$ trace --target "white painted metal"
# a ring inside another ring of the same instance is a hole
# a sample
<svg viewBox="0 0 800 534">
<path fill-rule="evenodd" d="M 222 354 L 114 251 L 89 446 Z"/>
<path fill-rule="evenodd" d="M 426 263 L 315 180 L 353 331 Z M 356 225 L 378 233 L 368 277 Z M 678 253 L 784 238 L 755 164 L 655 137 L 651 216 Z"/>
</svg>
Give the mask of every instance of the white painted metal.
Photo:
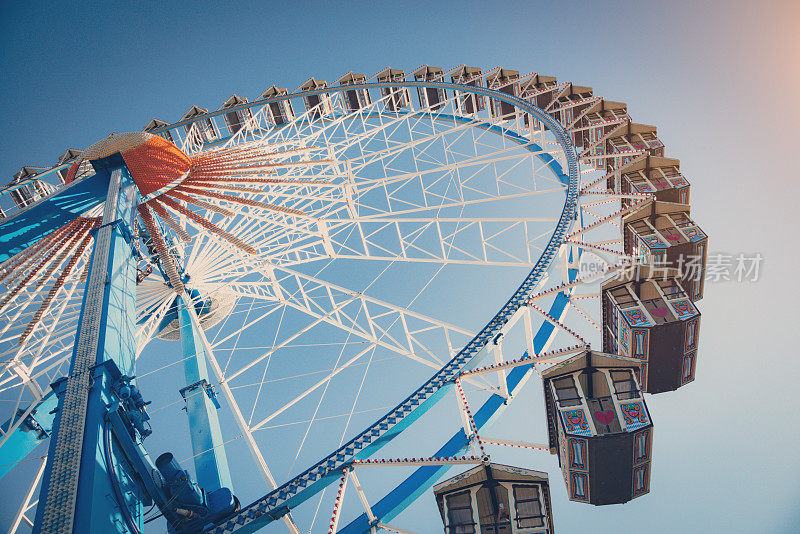
<svg viewBox="0 0 800 534">
<path fill-rule="evenodd" d="M 471 335 L 470 331 L 305 272 L 312 263 L 363 261 L 390 263 L 486 266 L 496 268 L 531 267 L 537 260 L 556 218 L 551 217 L 456 216 L 452 212 L 501 203 L 563 197 L 564 188 L 536 160 L 540 153 L 563 157 L 541 130 L 523 143 L 506 139 L 499 146 L 490 140 L 498 135 L 489 128 L 512 125 L 478 114 L 455 124 L 444 118 L 457 102 L 453 95 L 441 110 L 421 109 L 409 114 L 388 113 L 385 96 L 359 112 L 370 114 L 370 122 L 353 113 L 344 112 L 337 96 L 331 100 L 332 114 L 324 121 L 310 121 L 308 110 L 280 129 L 274 129 L 265 107 L 256 110 L 241 130 L 218 147 L 203 146 L 196 122 L 179 140 L 189 154 L 267 143 L 286 152 L 271 158 L 286 180 L 325 180 L 330 183 L 278 183 L 259 194 L 241 192 L 240 196 L 303 210 L 306 216 L 280 214 L 210 199 L 210 203 L 233 209 L 235 216 L 227 218 L 209 213 L 206 218 L 258 248 L 257 257 L 248 256 L 189 220 L 180 221 L 195 241 L 174 246 L 182 250 L 186 269 L 208 292 L 229 292 L 238 299 L 237 314 L 246 302 L 254 312 L 212 341 L 201 336 L 215 379 L 261 475 L 270 488 L 277 485 L 254 433 L 328 385 L 336 375 L 355 366 L 377 347 L 436 370 L 461 347 L 459 341 Z M 323 326 L 333 327 L 362 343 L 333 368 L 323 369 L 319 379 L 252 423 L 245 415 L 251 406 L 240 405 L 235 386 L 270 358 Z M 25 365 L 22 375 L 13 373 L 10 364 L 0 378 L 0 390 L 51 381 L 66 360 L 70 329 L 77 322 L 81 284 L 76 274 L 60 291 L 62 305 L 47 313 L 29 341 L 12 357 Z M 508 398 L 505 371 L 518 366 L 558 361 L 582 348 L 535 355 L 531 339 L 541 321 L 524 305 L 503 330 L 523 329 L 528 358 L 506 361 L 502 337 L 494 347 L 492 367 L 463 374 L 464 381 Z M 284 335 L 245 363 L 234 361 L 231 368 L 213 352 L 234 344 L 241 333 L 258 321 L 283 314 L 288 309 L 308 316 L 310 323 Z M 144 352 L 174 294 L 148 279 L 139 288 L 139 310 L 150 315 L 137 332 L 138 352 Z M 629 209 L 610 215 L 599 214 L 610 201 L 615 208 L 621 199 L 640 196 L 587 192 L 582 199 L 585 207 L 598 209 L 598 221 L 580 224 L 571 236 L 574 240 L 590 231 L 606 232 Z M 559 286 L 545 283 L 531 300 L 542 301 L 605 277 L 618 268 L 612 264 L 605 272 Z M 15 317 L 19 321 L 31 315 L 29 307 L 42 293 L 18 295 L 0 317 Z M 475 459 L 423 459 L 362 465 L 445 465 L 475 463 Z M 598 248 L 620 241 L 603 237 L 593 242 L 573 241 L 569 245 L 606 253 Z M 531 182 L 506 187 L 514 171 L 529 170 Z M 349 474 L 371 520 L 373 512 L 353 470 Z M 500 388 L 471 380 L 493 372 L 498 374 Z M 465 430 L 471 433 L 466 404 L 458 400 Z M 0 334 L 0 340 L 14 338 L 16 330 L 9 324 Z M 437 332 L 442 341 L 435 346 L 419 339 Z M 559 332 L 573 333 L 565 323 L 548 319 Z M 569 301 L 596 326 L 593 312 Z M 467 139 L 475 151 L 465 154 L 458 145 Z M 283 518 L 291 532 L 300 532 L 288 514 Z M 418 198 L 403 197 L 412 186 L 421 192 Z M 488 443 L 524 444 L 507 440 L 483 439 Z M 413 158 L 413 168 L 400 165 L 404 157 Z M 409 532 L 380 523 L 381 528 L 395 532 Z M 400 130 L 409 132 L 408 138 L 394 138 Z M 602 176 L 593 181 L 586 189 L 602 183 Z M 520 234 L 514 240 L 505 239 L 512 231 Z M 542 148 L 524 151 L 535 142 Z M 431 240 L 418 239 L 425 232 Z"/>
<path fill-rule="evenodd" d="M 14 534 L 24 521 L 28 526 L 33 527 L 33 521 L 25 515 L 38 504 L 38 500 L 33 499 L 40 481 L 42 477 L 46 464 L 47 457 L 46 456 L 41 459 L 40 464 L 20 506 L 12 522 L 9 530 L 9 534 Z"/>
</svg>

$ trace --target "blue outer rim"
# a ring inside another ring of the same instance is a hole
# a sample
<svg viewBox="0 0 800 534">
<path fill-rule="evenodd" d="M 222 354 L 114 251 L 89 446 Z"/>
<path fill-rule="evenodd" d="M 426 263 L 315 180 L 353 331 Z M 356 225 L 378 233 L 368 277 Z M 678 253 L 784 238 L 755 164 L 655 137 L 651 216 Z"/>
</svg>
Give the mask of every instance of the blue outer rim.
<svg viewBox="0 0 800 534">
<path fill-rule="evenodd" d="M 219 114 L 269 103 L 320 94 L 371 88 L 406 87 L 441 88 L 482 95 L 511 104 L 529 113 L 545 124 L 554 135 L 561 146 L 567 159 L 568 175 L 561 174 L 559 178 L 568 188 L 562 213 L 551 237 L 537 263 L 508 301 L 483 329 L 450 361 L 404 401 L 347 443 L 302 473 L 240 511 L 226 521 L 207 531 L 220 534 L 227 532 L 253 532 L 277 519 L 339 478 L 344 468 L 351 464 L 353 460 L 367 458 L 409 426 L 446 393 L 453 382 L 518 309 L 523 306 L 537 284 L 548 270 L 565 236 L 577 214 L 579 175 L 576 153 L 569 135 L 562 125 L 540 108 L 514 96 L 482 87 L 445 83 L 408 81 L 404 82 L 369 83 L 301 92 L 237 106 L 164 127 L 154 133 Z"/>
</svg>

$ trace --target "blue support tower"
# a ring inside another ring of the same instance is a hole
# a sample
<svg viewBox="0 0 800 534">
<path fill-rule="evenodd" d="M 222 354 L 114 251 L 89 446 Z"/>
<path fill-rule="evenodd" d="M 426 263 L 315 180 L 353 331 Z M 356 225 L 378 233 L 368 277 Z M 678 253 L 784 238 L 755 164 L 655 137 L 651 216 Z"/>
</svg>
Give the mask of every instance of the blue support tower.
<svg viewBox="0 0 800 534">
<path fill-rule="evenodd" d="M 179 319 L 187 385 L 181 392 L 186 400 L 197 473 L 203 493 L 168 451 L 152 462 L 141 442 L 150 434 L 145 402 L 135 383 L 135 340 L 137 252 L 133 231 L 139 192 L 119 153 L 92 162 L 96 173 L 92 178 L 93 184 L 108 184 L 103 218 L 95 238 L 69 375 L 51 385 L 57 404 L 34 532 L 39 533 L 103 533 L 138 534 L 143 524 L 142 506 L 156 503 L 167 521 L 170 533 L 194 533 L 232 513 L 239 505 L 234 496 L 217 415 L 218 404 L 209 381 L 197 312 L 187 294 L 177 295 L 175 312 Z M 43 438 L 40 433 L 14 435 L 7 452 L 24 455 Z M 1 244 L 0 249 L 22 246 L 47 232 L 45 228 L 21 234 L 18 242 Z M 36 410 L 48 407 L 45 401 Z"/>
<path fill-rule="evenodd" d="M 45 199 L 3 221 L 0 230 L 0 264 L 34 244 L 47 235 L 70 222 L 83 213 L 105 201 L 108 191 L 110 174 L 106 172 L 94 174 L 67 186 Z M 0 458 L 3 464 L 0 468 L 0 478 L 6 474 L 13 466 L 24 459 L 43 441 L 51 434 L 57 400 L 56 396 L 51 390 L 36 405 L 28 408 L 30 413 L 21 419 L 18 413 L 2 425 L 4 433 L 10 431 L 0 441 Z M 12 190 L 8 187 L 3 193 Z"/>
<path fill-rule="evenodd" d="M 191 302 L 191 298 L 185 294 L 176 298 L 185 376 L 187 385 L 180 391 L 186 403 L 197 481 L 200 487 L 209 492 L 225 487 L 233 489 L 217 412 L 219 405 L 208 375 L 205 350 L 201 341 L 196 311 Z"/>
<path fill-rule="evenodd" d="M 132 532 L 140 520 L 141 495 L 132 469 L 120 462 L 117 466 L 117 479 L 113 480 L 107 471 L 107 461 L 115 465 L 103 449 L 107 406 L 114 401 L 114 390 L 119 374 L 133 376 L 135 360 L 135 302 L 136 262 L 131 229 L 138 197 L 138 191 L 121 156 L 116 154 L 93 162 L 97 176 L 105 177 L 109 185 L 102 222 L 95 236 L 91 262 L 69 375 L 54 384 L 58 405 L 48 457 L 34 529 L 34 533 L 77 532 L 85 533 Z M 108 497 L 116 493 L 126 495 L 124 504 Z"/>
</svg>

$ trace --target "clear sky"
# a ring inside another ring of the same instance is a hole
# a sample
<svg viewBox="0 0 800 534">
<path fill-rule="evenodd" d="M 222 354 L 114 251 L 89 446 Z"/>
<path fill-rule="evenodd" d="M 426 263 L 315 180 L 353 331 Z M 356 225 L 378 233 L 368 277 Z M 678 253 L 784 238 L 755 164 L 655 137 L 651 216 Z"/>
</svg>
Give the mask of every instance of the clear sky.
<svg viewBox="0 0 800 534">
<path fill-rule="evenodd" d="M 596 508 L 556 501 L 557 532 L 800 532 L 800 459 L 795 451 L 800 435 L 796 393 L 800 372 L 796 346 L 798 240 L 792 225 L 798 204 L 797 129 L 800 122 L 800 2 L 644 2 L 478 2 L 109 2 L 86 4 L 4 2 L 0 10 L 0 181 L 7 179 L 23 165 L 51 165 L 67 147 L 83 148 L 111 132 L 140 130 L 152 116 L 174 122 L 194 103 L 214 110 L 234 92 L 252 99 L 273 83 L 292 90 L 311 75 L 331 81 L 348 70 L 370 74 L 388 65 L 410 69 L 425 63 L 446 67 L 465 63 L 489 68 L 499 65 L 525 72 L 535 71 L 593 87 L 595 94 L 626 102 L 635 121 L 656 125 L 669 156 L 680 158 L 682 171 L 692 183 L 692 215 L 711 237 L 710 252 L 760 254 L 764 257 L 760 279 L 754 283 L 709 283 L 700 306 L 703 318 L 696 382 L 676 393 L 647 400 L 656 422 L 652 493 L 623 506 Z M 2 502 L 0 520 L 6 520 L 12 510 Z M 561 474 L 551 467 L 551 480 L 559 486 Z M 428 532 L 440 531 L 434 515 Z"/>
</svg>

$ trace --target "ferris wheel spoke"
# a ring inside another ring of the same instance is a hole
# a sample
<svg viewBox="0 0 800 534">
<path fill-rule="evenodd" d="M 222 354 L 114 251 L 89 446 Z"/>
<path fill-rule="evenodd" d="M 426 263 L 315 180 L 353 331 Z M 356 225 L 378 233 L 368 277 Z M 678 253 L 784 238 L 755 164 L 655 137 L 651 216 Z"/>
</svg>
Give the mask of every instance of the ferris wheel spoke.
<svg viewBox="0 0 800 534">
<path fill-rule="evenodd" d="M 226 380 L 230 381 L 247 371 L 262 361 L 266 359 L 276 351 L 284 347 L 322 322 L 327 322 L 330 315 L 336 314 L 347 302 L 339 305 L 325 314 L 321 314 L 307 313 L 316 319 L 304 327 L 299 329 L 293 334 L 280 343 L 276 345 L 267 352 L 255 358 L 235 372 L 227 376 Z M 245 292 L 234 285 L 230 288 L 237 296 L 252 297 L 254 295 Z M 303 311 L 307 311 L 295 304 L 294 308 Z M 288 302 L 283 302 L 283 304 L 288 304 Z"/>
<path fill-rule="evenodd" d="M 347 128 L 348 121 L 353 122 L 353 118 L 362 118 L 366 114 L 379 117 L 382 123 L 360 133 L 348 136 L 350 141 L 347 146 L 359 144 L 382 133 L 386 130 L 395 127 L 407 120 L 407 116 L 386 113 L 383 99 L 374 102 L 365 108 L 351 112 L 341 114 L 333 120 L 320 123 L 308 120 L 310 112 L 307 112 L 292 122 L 294 126 L 302 125 L 302 129 L 293 132 L 297 137 L 302 137 L 311 143 L 321 141 L 326 146 L 330 145 L 330 137 L 338 129 Z"/>
<path fill-rule="evenodd" d="M 317 243 L 315 252 L 321 257 L 431 263 L 451 263 L 494 266 L 528 266 L 534 264 L 545 243 L 537 246 L 537 242 L 549 235 L 549 228 L 556 219 L 542 218 L 463 218 L 377 218 L 350 220 L 338 219 L 326 222 L 321 241 Z M 351 232 L 357 226 L 357 232 Z"/>
<path fill-rule="evenodd" d="M 538 185 L 542 180 L 535 180 L 531 183 L 512 183 L 504 178 L 510 169 L 498 171 L 495 162 L 490 161 L 478 166 L 472 167 L 472 173 L 463 174 L 460 169 L 435 168 L 429 173 L 416 172 L 403 173 L 396 180 L 392 175 L 382 179 L 377 179 L 363 187 L 359 184 L 351 187 L 353 201 L 361 216 L 368 216 L 375 207 L 371 207 L 379 197 L 374 196 L 376 192 L 383 191 L 385 199 L 395 214 L 422 209 L 438 209 L 455 206 L 467 205 L 476 201 L 497 201 L 527 195 L 559 193 L 563 195 L 564 185 L 555 182 L 555 187 L 543 188 Z M 394 208 L 393 203 L 412 203 L 403 209 Z M 533 161 L 530 157 L 519 162 Z M 538 173 L 533 169 L 532 173 L 535 178 Z"/>
<path fill-rule="evenodd" d="M 381 161 L 382 167 L 385 171 L 385 177 L 360 179 L 358 174 L 352 170 L 354 192 L 360 195 L 374 190 L 394 186 L 396 191 L 402 188 L 417 187 L 417 182 L 424 190 L 429 191 L 446 177 L 455 176 L 456 193 L 460 193 L 462 184 L 476 183 L 479 178 L 484 182 L 480 185 L 492 194 L 500 194 L 496 187 L 504 185 L 511 189 L 511 183 L 503 181 L 503 178 L 522 165 L 530 165 L 535 170 L 534 160 L 542 153 L 534 152 L 519 153 L 520 145 L 507 149 L 518 153 L 502 157 L 498 156 L 491 157 L 486 155 L 466 160 L 457 159 L 457 155 L 452 155 L 453 162 L 430 162 L 426 165 L 420 165 L 423 161 L 414 153 L 415 169 L 410 171 L 401 167 L 392 168 L 389 162 Z M 367 177 L 371 167 L 359 171 Z M 531 191 L 531 187 L 526 184 L 525 188 L 515 186 L 522 190 Z M 547 178 L 551 183 L 560 184 Z"/>
<path fill-rule="evenodd" d="M 410 151 L 416 156 L 424 154 L 426 147 L 441 140 L 444 136 L 455 135 L 467 131 L 475 125 L 468 121 L 453 127 L 433 133 L 427 133 L 405 142 L 396 141 L 385 148 L 380 148 L 376 150 L 364 150 L 365 146 L 360 146 L 362 156 L 349 157 L 352 172 L 356 174 L 366 168 L 380 161 L 390 166 L 392 162 L 396 160 L 404 153 Z M 409 131 L 413 132 L 414 128 L 409 125 Z"/>
<path fill-rule="evenodd" d="M 28 366 L 22 361 L 18 360 L 11 363 L 0 379 L 0 392 L 5 391 L 23 386 L 29 390 L 35 398 L 39 398 L 41 394 L 52 382 L 52 378 L 46 374 L 62 363 L 70 358 L 72 347 L 68 344 L 63 344 L 59 347 L 50 347 L 47 352 L 37 362 L 36 366 Z M 38 384 L 38 378 L 45 377 L 49 379 L 43 386 Z M 70 338 L 71 334 L 64 336 Z"/>
<path fill-rule="evenodd" d="M 333 150 L 341 150 L 368 142 L 382 134 L 387 130 L 396 127 L 406 121 L 408 117 L 391 117 L 384 114 L 379 104 L 377 102 L 362 110 L 346 113 L 340 115 L 332 121 L 318 125 L 312 122 L 307 124 L 311 132 L 305 140 L 310 144 L 321 142 L 322 146 L 334 146 Z M 361 120 L 359 130 L 353 131 L 348 131 L 348 121 L 352 124 L 351 128 L 355 129 L 358 122 L 351 120 L 355 118 L 362 118 L 366 115 L 377 117 L 380 122 L 367 125 Z M 335 134 L 344 135 L 347 140 L 339 145 L 330 142 Z"/>
<path fill-rule="evenodd" d="M 265 226 L 252 228 L 247 232 L 241 233 L 277 263 L 288 261 L 293 263 L 305 261 L 297 255 L 301 253 L 308 259 L 336 256 L 339 248 L 346 254 L 358 254 L 364 257 L 371 257 L 371 249 L 384 250 L 380 256 L 409 260 L 430 260 L 447 256 L 441 250 L 445 246 L 440 236 L 438 250 L 434 251 L 416 250 L 413 245 L 410 250 L 406 250 L 410 238 L 429 230 L 444 236 L 449 232 L 441 228 L 446 225 L 460 225 L 462 234 L 472 229 L 492 240 L 516 227 L 528 235 L 542 235 L 546 233 L 529 228 L 535 223 L 554 222 L 554 218 L 519 218 L 516 225 L 511 221 L 495 218 L 461 218 L 462 225 L 457 218 L 421 218 L 399 217 L 447 207 L 461 207 L 504 199 L 521 198 L 538 194 L 562 192 L 558 189 L 513 195 L 501 195 L 497 197 L 429 206 L 417 206 L 402 210 L 381 211 L 371 216 L 345 217 L 340 215 L 316 220 L 308 219 L 286 224 L 276 224 L 273 220 L 251 213 L 251 218 L 264 220 Z M 481 251 L 465 259 L 470 263 L 483 262 L 490 264 L 500 259 L 489 259 L 488 252 L 494 250 L 513 264 L 532 262 L 531 247 L 536 248 L 530 242 L 526 258 L 513 257 L 508 250 L 508 246 L 500 247 L 496 244 L 482 239 L 476 242 Z M 284 230 L 281 241 L 265 239 L 256 243 L 257 235 L 269 229 L 268 225 Z M 392 228 L 393 245 L 387 247 L 377 241 L 374 237 L 386 235 L 386 228 Z M 358 227 L 356 238 L 342 242 L 341 237 L 350 235 L 354 226 Z M 492 224 L 499 227 L 492 231 L 485 227 Z"/>
<path fill-rule="evenodd" d="M 5 351 L 0 357 L 14 355 L 3 363 L 2 374 L 5 375 L 8 370 L 20 365 L 22 365 L 32 370 L 38 365 L 47 360 L 46 351 L 51 349 L 58 344 L 67 345 L 64 341 L 71 341 L 73 337 L 75 321 L 64 324 L 58 323 L 58 329 L 50 332 L 44 341 L 38 337 L 29 341 L 23 345 L 15 345 Z M 78 313 L 73 318 L 77 320 Z"/>
<path fill-rule="evenodd" d="M 273 300 L 266 308 L 266 311 L 258 315 L 253 320 L 246 319 L 243 325 L 231 333 L 218 339 L 215 338 L 212 343 L 212 347 L 215 349 L 219 349 L 228 341 L 238 336 L 240 332 L 258 323 L 263 321 L 276 312 L 280 311 L 284 308 L 284 304 Z M 249 297 L 250 295 L 245 295 Z M 269 301 L 270 299 L 265 299 Z"/>
<path fill-rule="evenodd" d="M 282 343 L 271 348 L 268 352 L 252 361 L 247 366 L 230 377 L 232 379 L 290 343 L 306 332 L 322 322 L 335 326 L 345 332 L 373 345 L 384 348 L 401 356 L 437 370 L 445 363 L 436 353 L 446 347 L 449 360 L 460 345 L 459 341 L 465 341 L 469 333 L 446 324 L 415 314 L 410 318 L 393 305 L 387 305 L 392 311 L 386 312 L 383 308 L 384 303 L 376 304 L 376 299 L 355 305 L 355 311 L 346 309 L 348 305 L 358 301 L 354 298 L 347 301 L 332 313 L 323 314 L 324 306 L 318 306 L 312 310 L 297 303 L 293 304 L 286 301 L 286 305 L 314 317 L 314 321 L 305 328 Z M 435 345 L 440 350 L 434 350 L 420 341 L 418 333 L 430 334 L 432 331 L 442 335 Z M 466 380 L 473 385 L 491 393 L 500 393 L 499 389 L 484 381 Z M 414 320 L 424 320 L 423 325 L 416 325 L 416 329 L 410 331 L 410 325 L 414 325 Z M 358 320 L 363 316 L 368 328 L 362 327 Z M 304 298 L 304 302 L 314 305 L 316 301 Z M 360 293 L 358 298 L 364 298 Z M 386 322 L 390 322 L 387 328 Z"/>
<path fill-rule="evenodd" d="M 563 188 L 544 190 L 512 194 L 492 194 L 480 192 L 482 198 L 470 199 L 462 199 L 444 198 L 445 202 L 438 204 L 429 204 L 425 203 L 404 209 L 394 209 L 389 212 L 396 215 L 416 214 L 434 210 L 440 210 L 450 208 L 461 208 L 474 205 L 483 204 L 505 200 L 528 198 L 538 195 L 554 193 L 563 193 Z M 374 212 L 373 217 L 385 217 L 386 211 L 373 208 Z M 362 218 L 369 218 L 371 214 L 362 214 Z"/>
<path fill-rule="evenodd" d="M 147 315 L 146 321 L 137 328 L 135 336 L 136 342 L 136 346 L 135 357 L 138 358 L 144 348 L 154 336 L 162 320 L 172 305 L 174 300 L 174 295 L 167 295 L 156 308 Z"/>
<path fill-rule="evenodd" d="M 76 254 L 67 265 L 67 269 L 51 289 L 44 280 L 36 285 L 31 293 L 32 297 L 16 303 L 16 307 L 5 311 L 7 322 L 0 335 L 8 336 L 4 341 L 17 341 L 15 346 L 4 351 L 3 356 L 14 354 L 3 366 L 3 378 L 0 382 L 3 391 L 16 387 L 23 387 L 30 390 L 35 400 L 40 399 L 44 389 L 59 375 L 51 376 L 50 371 L 58 370 L 71 352 L 70 342 L 74 339 L 74 331 L 79 317 L 82 297 L 77 290 L 83 286 L 83 274 L 87 258 L 86 252 Z M 46 269 L 45 274 L 52 273 L 67 257 L 62 251 Z M 41 296 L 44 290 L 49 290 L 46 297 Z"/>
<path fill-rule="evenodd" d="M 33 520 L 26 515 L 31 512 L 38 503 L 38 499 L 34 499 L 35 495 L 46 466 L 46 455 L 41 460 L 35 475 L 30 484 L 21 504 L 15 515 L 9 530 L 9 534 L 14 534 L 23 523 L 32 528 L 34 527 Z"/>
<path fill-rule="evenodd" d="M 356 169 L 366 166 L 379 159 L 390 158 L 413 147 L 420 147 L 423 155 L 425 147 L 440 140 L 444 136 L 452 136 L 467 132 L 477 126 L 490 126 L 490 122 L 473 118 L 463 118 L 456 121 L 452 116 L 442 120 L 439 115 L 428 111 L 415 111 L 393 115 L 376 125 L 353 137 L 351 143 L 344 146 L 356 145 L 367 146 L 378 137 L 379 133 L 387 134 L 386 129 L 393 128 L 397 129 L 402 125 L 405 130 L 420 133 L 417 137 L 410 140 L 395 140 L 390 143 L 389 138 L 386 134 L 381 141 L 389 146 L 380 150 L 366 152 L 362 151 L 362 155 L 351 159 L 351 161 L 357 162 Z M 435 133 L 425 132 L 420 127 L 423 123 L 427 127 L 435 122 L 442 124 L 453 124 L 453 126 Z"/>
<path fill-rule="evenodd" d="M 39 364 L 36 374 L 32 375 L 33 380 L 42 377 L 48 377 L 48 385 L 52 382 L 52 378 L 47 374 L 51 371 L 66 362 L 70 361 L 72 348 L 70 345 L 65 345 L 56 350 L 51 351 L 38 362 Z"/>
<path fill-rule="evenodd" d="M 24 330 L 24 326 L 30 322 L 35 317 L 35 313 L 32 309 L 24 313 L 21 313 L 13 319 L 13 323 L 2 335 L 0 339 L 0 344 L 13 343 L 16 348 L 12 347 L 7 349 L 0 354 L 1 356 L 14 351 L 19 347 L 30 347 L 36 345 L 39 338 L 37 337 L 43 327 L 41 327 L 35 330 L 32 335 L 21 344 L 19 342 L 20 336 Z M 79 302 L 73 302 L 62 313 L 58 314 L 56 324 L 61 328 L 65 328 L 68 321 L 71 324 L 80 315 Z"/>
<path fill-rule="evenodd" d="M 385 178 L 359 178 L 357 172 L 369 167 L 373 162 L 358 166 L 352 167 L 352 160 L 348 160 L 351 165 L 350 171 L 353 175 L 355 184 L 360 190 L 367 190 L 377 187 L 381 187 L 390 183 L 399 182 L 414 178 L 422 178 L 427 175 L 448 172 L 452 172 L 476 168 L 481 171 L 490 165 L 504 162 L 520 164 L 542 155 L 554 153 L 539 148 L 535 143 L 524 143 L 472 157 L 467 157 L 449 163 L 439 162 L 431 162 L 434 166 L 409 172 L 401 172 L 389 175 Z M 525 153 L 519 153 L 520 148 L 529 148 Z"/>
<path fill-rule="evenodd" d="M 36 338 L 36 342 L 43 347 L 36 356 L 39 355 L 57 327 L 63 328 L 68 320 L 76 320 L 80 314 L 77 301 L 82 295 L 76 295 L 76 291 L 81 284 L 80 278 L 75 277 L 69 287 L 65 284 L 58 289 L 53 297 L 53 301 L 62 301 L 56 306 L 49 306 L 36 312 L 32 322 L 28 323 L 26 330 L 28 337 Z M 73 308 L 69 312 L 68 308 Z"/>
<path fill-rule="evenodd" d="M 428 326 L 420 331 L 429 330 L 431 322 L 437 328 L 443 328 L 448 338 L 454 333 L 469 335 L 467 331 L 410 311 L 291 270 L 279 269 L 269 266 L 258 265 L 253 267 L 261 271 L 264 277 L 261 281 L 231 282 L 225 286 L 225 291 L 231 291 L 239 297 L 254 298 L 275 303 L 275 307 L 268 310 L 251 324 L 278 310 L 282 306 L 288 306 L 314 317 L 314 322 L 279 346 L 285 345 L 307 330 L 323 321 L 368 340 L 377 341 L 382 345 L 431 367 L 439 368 L 441 361 L 428 350 L 434 361 L 419 357 L 414 347 L 420 343 L 413 335 L 418 332 L 407 329 L 409 321 L 425 321 Z M 405 329 L 400 337 L 396 339 L 390 335 L 390 327 L 401 318 Z M 270 352 L 252 361 L 243 368 L 228 376 L 229 381 L 269 356 Z M 219 345 L 233 335 L 229 335 L 214 344 Z M 388 327 L 385 323 L 387 317 L 394 319 Z M 364 317 L 367 323 L 359 322 L 355 317 Z M 371 306 L 379 308 L 376 313 L 370 313 Z M 353 312 L 348 311 L 348 307 L 357 309 Z M 388 337 L 389 342 L 383 341 L 382 337 Z M 373 315 L 381 321 L 371 319 Z M 247 276 L 247 270 L 241 276 Z"/>
<path fill-rule="evenodd" d="M 3 390 L 15 387 L 23 386 L 31 391 L 34 396 L 38 398 L 44 389 L 48 388 L 53 379 L 47 372 L 58 366 L 51 363 L 53 359 L 58 358 L 61 354 L 65 359 L 70 357 L 71 345 L 63 342 L 67 340 L 71 341 L 73 337 L 71 332 L 52 341 L 61 343 L 60 347 L 52 345 L 45 346 L 46 350 L 38 353 L 31 363 L 27 363 L 20 357 L 12 361 L 3 374 L 4 378 L 0 382 Z M 39 379 L 45 377 L 44 383 L 40 384 Z"/>
<path fill-rule="evenodd" d="M 29 342 L 22 346 L 14 344 L 0 353 L 0 357 L 3 364 L 3 372 L 9 367 L 9 364 L 13 364 L 25 357 L 29 356 L 32 358 L 37 349 L 37 343 Z M 74 330 L 75 322 L 66 324 L 59 324 L 57 329 L 51 337 L 48 344 L 44 346 L 46 351 L 50 347 L 68 344 L 64 341 L 70 341 L 74 336 Z M 13 341 L 15 338 L 13 333 L 11 336 L 2 341 Z"/>
<path fill-rule="evenodd" d="M 350 146 L 360 145 L 361 155 L 348 158 L 349 173 L 353 174 L 357 182 L 361 183 L 363 179 L 358 177 L 358 171 L 378 161 L 383 161 L 384 166 L 388 167 L 398 154 L 408 150 L 414 150 L 417 145 L 432 145 L 449 134 L 467 132 L 476 125 L 471 122 L 452 129 L 438 132 L 417 138 L 410 142 L 398 143 L 380 150 L 364 150 L 365 139 L 372 140 L 377 132 L 387 126 L 383 125 L 367 130 L 354 137 L 350 136 L 342 143 L 336 145 L 341 155 Z M 518 143 L 487 154 L 476 154 L 473 158 L 451 164 L 451 168 L 455 169 L 461 165 L 477 165 L 482 161 L 501 160 L 501 155 L 509 151 L 532 144 L 531 141 L 526 140 L 521 145 Z M 410 123 L 412 117 L 408 115 L 400 118 L 395 117 L 389 124 L 399 123 L 405 120 Z M 416 159 L 424 159 L 425 149 L 414 153 Z M 537 147 L 536 151 L 549 152 Z M 435 159 L 431 161 L 441 164 L 442 162 Z M 409 129 L 413 131 L 413 126 L 409 125 Z M 523 156 L 507 156 L 519 158 Z M 364 160 L 360 164 L 358 160 Z M 530 157 L 530 153 L 525 155 Z"/>
<path fill-rule="evenodd" d="M 501 195 L 496 197 L 428 206 L 415 205 L 402 210 L 380 211 L 374 214 L 355 217 L 342 216 L 334 213 L 332 217 L 296 220 L 290 223 L 276 222 L 267 216 L 249 212 L 249 218 L 265 222 L 263 226 L 253 226 L 241 234 L 269 257 L 277 259 L 295 254 L 300 250 L 324 249 L 324 255 L 330 256 L 334 254 L 333 245 L 340 244 L 345 250 L 353 248 L 349 244 L 330 241 L 341 237 L 356 225 L 362 242 L 359 246 L 362 252 L 372 246 L 383 247 L 370 237 L 380 235 L 382 230 L 394 225 L 396 257 L 404 257 L 400 241 L 425 229 L 459 224 L 458 219 L 441 217 L 431 218 L 400 217 L 446 208 L 463 208 L 467 206 L 506 199 L 518 199 L 540 194 L 562 192 L 558 189 L 511 195 Z M 496 237 L 516 226 L 531 235 L 530 226 L 535 223 L 554 222 L 555 218 L 518 218 L 520 225 L 513 225 L 507 220 L 487 217 L 479 218 L 462 217 L 465 226 Z M 270 229 L 282 229 L 281 239 L 259 237 L 259 234 L 267 234 Z M 492 262 L 487 255 L 477 254 L 469 260 L 476 261 L 482 255 L 482 261 Z M 484 228 L 491 223 L 503 227 L 493 231 Z M 440 252 L 419 257 L 442 257 Z M 484 243 L 489 247 L 496 246 L 490 243 Z M 485 244 L 480 242 L 481 249 Z"/>
<path fill-rule="evenodd" d="M 300 332 L 286 339 L 275 350 L 289 343 L 306 331 L 323 322 L 427 366 L 438 369 L 442 364 L 442 360 L 418 338 L 421 333 L 427 336 L 437 332 L 440 340 L 435 346 L 448 347 L 448 359 L 454 352 L 452 336 L 460 338 L 469 336 L 471 332 L 385 302 L 288 269 L 276 268 L 274 274 L 264 273 L 267 279 L 261 283 L 234 283 L 230 287 L 237 295 L 279 302 L 312 317 L 313 321 Z M 252 360 L 246 365 L 228 376 L 227 380 L 232 380 L 268 357 L 275 351 L 271 350 Z"/>
<path fill-rule="evenodd" d="M 12 328 L 19 326 L 18 319 L 27 311 L 33 312 L 29 307 L 37 304 L 43 297 L 47 288 L 42 285 L 38 285 L 30 290 L 19 291 L 8 300 L 2 311 L 2 315 L 8 318 L 7 324 L 1 329 L 0 336 Z"/>
<path fill-rule="evenodd" d="M 290 408 L 321 387 L 326 385 L 338 374 L 352 365 L 366 354 L 374 349 L 374 345 L 370 345 L 358 353 L 343 364 L 335 368 L 323 378 L 297 396 L 251 427 L 252 432 L 257 430 Z"/>
<path fill-rule="evenodd" d="M 365 259 L 385 261 L 452 263 L 505 266 L 532 265 L 545 244 L 536 245 L 549 234 L 549 225 L 556 219 L 546 218 L 485 218 L 344 218 L 324 219 L 296 225 L 291 230 L 283 229 L 287 238 L 275 243 L 257 243 L 261 250 L 275 265 L 293 265 L 321 259 Z M 526 256 L 519 256 L 519 251 L 523 251 Z"/>
</svg>

